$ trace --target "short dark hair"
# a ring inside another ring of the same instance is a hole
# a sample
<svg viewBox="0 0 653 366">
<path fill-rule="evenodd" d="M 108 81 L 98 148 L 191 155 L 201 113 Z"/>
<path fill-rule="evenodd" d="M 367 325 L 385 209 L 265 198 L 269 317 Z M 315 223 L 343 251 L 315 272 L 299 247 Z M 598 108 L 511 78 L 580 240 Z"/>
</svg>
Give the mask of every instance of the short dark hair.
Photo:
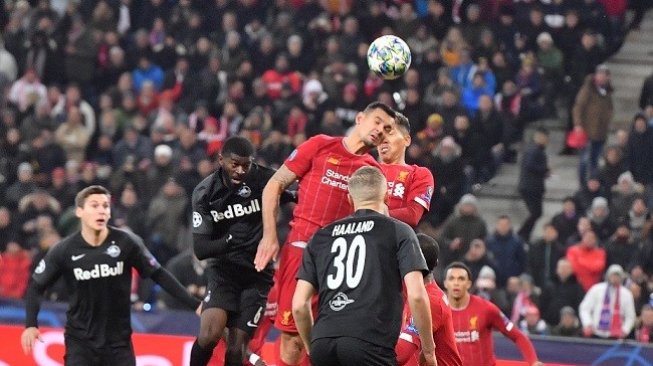
<svg viewBox="0 0 653 366">
<path fill-rule="evenodd" d="M 438 263 L 439 256 L 440 250 L 438 242 L 435 239 L 428 235 L 423 233 L 418 233 L 417 236 L 422 253 L 426 261 L 429 271 L 433 271 Z"/>
<path fill-rule="evenodd" d="M 575 197 L 570 196 L 566 196 L 563 200 L 563 203 L 567 202 L 571 202 L 575 204 L 576 204 L 576 202 L 574 198 Z"/>
<path fill-rule="evenodd" d="M 374 101 L 366 106 L 366 107 L 363 111 L 363 113 L 368 113 L 374 110 L 379 109 L 380 109 L 390 116 L 394 118 L 396 118 L 397 113 L 393 108 L 386 104 L 382 102 L 378 101 Z"/>
<path fill-rule="evenodd" d="M 399 112 L 395 112 L 395 121 L 399 130 L 405 135 L 410 135 L 410 132 L 411 128 L 409 119 L 403 114 Z"/>
<path fill-rule="evenodd" d="M 232 136 L 225 141 L 221 150 L 222 157 L 227 157 L 232 154 L 241 157 L 250 157 L 254 155 L 254 147 L 250 141 L 243 137 L 239 136 Z"/>
<path fill-rule="evenodd" d="M 545 127 L 537 127 L 535 130 L 536 133 L 539 133 L 548 136 L 549 134 L 549 130 Z"/>
<path fill-rule="evenodd" d="M 459 261 L 457 261 L 450 263 L 446 268 L 444 274 L 445 272 L 445 278 L 447 273 L 450 269 L 457 268 L 465 270 L 467 274 L 470 281 L 473 281 L 471 271 L 469 267 L 465 264 L 464 263 Z"/>
<path fill-rule="evenodd" d="M 75 198 L 75 203 L 76 207 L 83 207 L 87 198 L 91 195 L 96 194 L 100 194 L 107 195 L 110 200 L 111 195 L 109 190 L 103 186 L 99 185 L 92 185 L 85 188 L 78 192 Z"/>
</svg>

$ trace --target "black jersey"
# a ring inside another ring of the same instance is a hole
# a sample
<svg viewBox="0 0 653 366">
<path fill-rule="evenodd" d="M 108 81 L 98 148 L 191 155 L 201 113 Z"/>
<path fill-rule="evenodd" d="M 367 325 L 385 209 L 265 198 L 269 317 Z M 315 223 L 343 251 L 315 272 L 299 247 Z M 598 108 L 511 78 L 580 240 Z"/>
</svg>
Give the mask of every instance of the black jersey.
<svg viewBox="0 0 653 366">
<path fill-rule="evenodd" d="M 312 339 L 344 336 L 355 337 L 383 347 L 394 348 L 399 335 L 403 302 L 401 293 L 403 278 L 408 272 L 421 271 L 427 274 L 427 267 L 414 232 L 409 226 L 397 220 L 370 210 L 358 210 L 352 215 L 331 224 L 316 232 L 304 252 L 302 265 L 297 278 L 310 282 L 317 290 L 319 295 L 318 315 L 312 333 Z"/>
<path fill-rule="evenodd" d="M 113 227 L 109 227 L 109 233 L 106 239 L 100 246 L 94 247 L 88 244 L 78 232 L 66 238 L 50 249 L 34 270 L 33 280 L 40 285 L 48 286 L 63 275 L 70 296 L 65 331 L 67 336 L 84 342 L 94 347 L 102 347 L 110 345 L 131 345 L 130 298 L 132 275 L 132 268 L 136 268 L 142 277 L 147 277 L 160 267 L 159 263 L 145 247 L 141 239 L 133 233 Z"/>
<path fill-rule="evenodd" d="M 275 170 L 253 163 L 249 172 L 241 184 L 237 185 L 228 185 L 223 182 L 223 169 L 221 168 L 198 184 L 192 194 L 192 218 L 193 234 L 209 235 L 212 241 L 229 236 L 228 245 L 216 258 L 212 259 L 213 264 L 224 266 L 239 266 L 254 269 L 253 263 L 259 243 L 263 235 L 262 212 L 262 192 L 269 179 L 273 176 Z M 286 192 L 281 197 L 281 203 L 294 201 L 293 194 Z M 271 273 L 272 268 L 271 262 L 266 271 Z"/>
</svg>

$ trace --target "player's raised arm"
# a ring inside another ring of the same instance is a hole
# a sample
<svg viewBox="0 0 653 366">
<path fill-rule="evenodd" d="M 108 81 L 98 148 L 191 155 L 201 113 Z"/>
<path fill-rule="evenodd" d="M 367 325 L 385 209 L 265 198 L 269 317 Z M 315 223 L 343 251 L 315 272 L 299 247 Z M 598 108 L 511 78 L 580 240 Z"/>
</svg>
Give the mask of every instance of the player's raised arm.
<svg viewBox="0 0 653 366">
<path fill-rule="evenodd" d="M 263 236 L 259 244 L 254 262 L 255 267 L 258 272 L 265 269 L 270 260 L 275 259 L 279 250 L 279 246 L 276 226 L 280 202 L 280 198 L 284 191 L 288 187 L 297 179 L 297 175 L 290 170 L 284 163 L 275 173 L 268 182 L 263 190 L 262 201 Z"/>
</svg>

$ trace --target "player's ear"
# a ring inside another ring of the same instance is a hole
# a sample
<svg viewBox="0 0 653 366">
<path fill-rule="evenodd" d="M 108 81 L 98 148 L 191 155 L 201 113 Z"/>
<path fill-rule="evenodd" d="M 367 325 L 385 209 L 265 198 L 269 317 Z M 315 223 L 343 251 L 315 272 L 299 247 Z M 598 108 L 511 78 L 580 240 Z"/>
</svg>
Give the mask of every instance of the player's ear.
<svg viewBox="0 0 653 366">
<path fill-rule="evenodd" d="M 353 207 L 354 203 L 353 199 L 351 195 L 351 194 L 348 193 L 347 196 L 348 203 Z"/>
<path fill-rule="evenodd" d="M 356 115 L 355 119 L 355 123 L 357 124 L 361 124 L 359 123 L 361 122 L 364 115 L 363 112 L 358 112 Z"/>
<path fill-rule="evenodd" d="M 83 208 L 78 206 L 76 206 L 75 210 L 75 214 L 77 218 L 81 218 Z"/>
<path fill-rule="evenodd" d="M 408 133 L 404 135 L 405 145 L 405 147 L 409 147 L 411 145 L 411 141 L 412 141 L 411 137 L 409 133 Z"/>
</svg>

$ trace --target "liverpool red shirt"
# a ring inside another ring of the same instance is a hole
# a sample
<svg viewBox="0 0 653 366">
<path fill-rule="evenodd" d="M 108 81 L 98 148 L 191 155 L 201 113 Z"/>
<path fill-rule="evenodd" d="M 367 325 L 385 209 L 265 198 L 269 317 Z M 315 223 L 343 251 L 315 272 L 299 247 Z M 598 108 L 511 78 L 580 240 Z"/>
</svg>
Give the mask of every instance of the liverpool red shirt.
<svg viewBox="0 0 653 366">
<path fill-rule="evenodd" d="M 378 164 L 370 154 L 357 155 L 350 152 L 343 146 L 342 137 L 334 137 L 323 135 L 318 135 L 311 138 L 299 146 L 287 159 L 284 163 L 298 178 L 299 182 L 298 201 L 293 213 L 293 218 L 290 223 L 291 229 L 288 238 L 288 242 L 302 241 L 307 242 L 317 229 L 345 217 L 353 212 L 353 208 L 347 198 L 349 177 L 360 167 L 369 165 L 378 166 Z"/>
<path fill-rule="evenodd" d="M 537 361 L 537 356 L 530 340 L 520 332 L 508 318 L 499 310 L 497 306 L 475 295 L 471 295 L 469 305 L 464 309 L 459 310 L 451 308 L 456 344 L 464 365 L 483 366 L 492 366 L 496 364 L 493 348 L 492 330 L 496 329 L 516 343 L 517 346 L 529 365 Z"/>
<path fill-rule="evenodd" d="M 434 281 L 425 285 L 429 298 L 431 311 L 433 335 L 436 347 L 435 353 L 439 366 L 462 366 L 463 364 L 455 343 L 452 315 L 446 295 Z M 414 344 L 418 347 L 413 348 L 415 354 L 405 365 L 411 365 L 419 359 L 419 355 L 421 348 L 421 342 L 419 336 L 409 309 L 406 303 L 404 312 L 409 315 L 409 321 L 402 331 L 399 342 L 406 341 Z M 398 353 L 398 358 L 407 359 Z"/>
<path fill-rule="evenodd" d="M 422 208 L 429 211 L 430 203 L 434 188 L 434 178 L 430 171 L 426 168 L 415 165 L 397 164 L 381 164 L 381 167 L 388 183 L 388 205 L 391 216 L 403 221 L 412 226 L 416 226 L 421 218 Z"/>
</svg>

